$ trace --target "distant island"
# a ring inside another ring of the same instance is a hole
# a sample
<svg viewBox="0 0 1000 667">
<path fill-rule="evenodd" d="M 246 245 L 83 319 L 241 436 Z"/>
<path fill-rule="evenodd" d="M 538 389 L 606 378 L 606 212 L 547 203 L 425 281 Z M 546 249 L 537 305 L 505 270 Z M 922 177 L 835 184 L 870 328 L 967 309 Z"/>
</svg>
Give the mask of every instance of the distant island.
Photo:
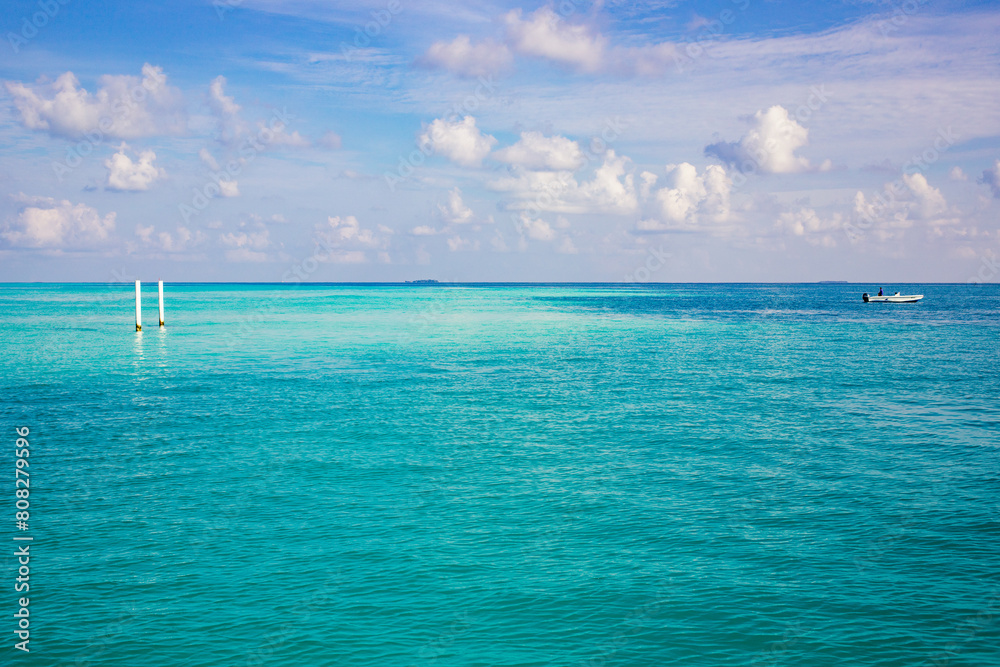
<svg viewBox="0 0 1000 667">
<path fill-rule="evenodd" d="M 439 281 L 431 279 L 422 279 L 420 280 L 408 281 L 404 281 L 405 284 L 438 284 Z"/>
<path fill-rule="evenodd" d="M 833 281 L 827 280 L 829 281 L 818 281 L 818 284 L 849 284 L 849 282 L 847 281 Z"/>
</svg>

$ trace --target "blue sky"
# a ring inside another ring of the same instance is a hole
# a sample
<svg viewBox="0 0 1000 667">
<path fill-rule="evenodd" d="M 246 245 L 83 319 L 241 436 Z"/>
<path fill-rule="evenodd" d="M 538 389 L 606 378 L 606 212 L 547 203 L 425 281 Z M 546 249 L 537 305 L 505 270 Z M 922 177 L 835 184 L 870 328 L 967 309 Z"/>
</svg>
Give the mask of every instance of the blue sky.
<svg viewBox="0 0 1000 667">
<path fill-rule="evenodd" d="M 773 281 L 850 280 L 879 282 L 996 280 L 1000 201 L 1000 9 L 988 3 L 923 0 L 808 3 L 758 0 L 527 3 L 376 0 L 345 5 L 314 0 L 226 0 L 159 3 L 7 2 L 0 48 L 0 280 L 114 280 L 123 275 L 163 280 L 390 281 L 423 278 L 462 281 Z"/>
</svg>

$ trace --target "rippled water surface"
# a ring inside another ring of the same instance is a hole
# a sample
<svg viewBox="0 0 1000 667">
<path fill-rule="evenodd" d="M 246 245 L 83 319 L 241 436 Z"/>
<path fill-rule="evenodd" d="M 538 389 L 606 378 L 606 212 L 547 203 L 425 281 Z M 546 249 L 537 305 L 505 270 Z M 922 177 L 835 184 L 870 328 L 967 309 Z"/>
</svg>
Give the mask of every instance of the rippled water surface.
<svg viewBox="0 0 1000 667">
<path fill-rule="evenodd" d="M 369 286 L 167 285 L 167 328 L 156 328 L 155 285 L 145 293 L 145 331 L 134 333 L 132 285 L 0 285 L 0 416 L 6 541 L 14 545 L 14 426 L 31 429 L 31 655 L 13 651 L 13 620 L 0 622 L 2 664 L 59 665 L 659 666 L 679 665 L 1000 665 L 1000 291 L 996 286 L 936 285 L 892 286 L 927 296 L 918 304 L 863 304 L 865 285 Z M 3 548 L 0 609 L 15 610 L 13 547 Z"/>
</svg>

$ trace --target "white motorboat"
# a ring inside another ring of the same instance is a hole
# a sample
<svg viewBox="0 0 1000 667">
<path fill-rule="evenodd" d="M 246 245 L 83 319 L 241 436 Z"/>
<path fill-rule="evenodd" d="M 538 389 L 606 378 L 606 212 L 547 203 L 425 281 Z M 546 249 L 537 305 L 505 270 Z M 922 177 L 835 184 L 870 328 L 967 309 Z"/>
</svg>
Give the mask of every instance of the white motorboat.
<svg viewBox="0 0 1000 667">
<path fill-rule="evenodd" d="M 870 296 L 866 293 L 863 294 L 863 301 L 867 303 L 870 302 L 907 303 L 911 303 L 916 302 L 922 299 L 924 295 L 901 295 L 898 291 L 894 295 Z"/>
</svg>

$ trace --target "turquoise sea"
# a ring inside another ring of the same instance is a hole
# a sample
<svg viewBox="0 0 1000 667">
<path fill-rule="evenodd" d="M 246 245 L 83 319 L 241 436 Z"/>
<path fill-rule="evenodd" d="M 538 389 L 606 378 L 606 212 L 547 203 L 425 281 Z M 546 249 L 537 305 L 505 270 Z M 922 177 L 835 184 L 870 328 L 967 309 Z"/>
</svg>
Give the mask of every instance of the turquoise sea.
<svg viewBox="0 0 1000 667">
<path fill-rule="evenodd" d="M 863 304 L 860 294 L 879 285 L 166 285 L 166 329 L 157 329 L 155 283 L 145 283 L 143 333 L 134 333 L 133 285 L 0 285 L 0 504 L 4 509 L 0 579 L 0 665 L 217 666 L 263 665 L 458 666 L 1000 665 L 1000 289 L 995 285 L 892 285 L 885 288 L 927 295 L 917 304 Z M 13 537 L 30 535 L 30 654 L 15 650 L 17 565 Z M 30 529 L 15 529 L 15 427 L 30 428 Z"/>
</svg>

